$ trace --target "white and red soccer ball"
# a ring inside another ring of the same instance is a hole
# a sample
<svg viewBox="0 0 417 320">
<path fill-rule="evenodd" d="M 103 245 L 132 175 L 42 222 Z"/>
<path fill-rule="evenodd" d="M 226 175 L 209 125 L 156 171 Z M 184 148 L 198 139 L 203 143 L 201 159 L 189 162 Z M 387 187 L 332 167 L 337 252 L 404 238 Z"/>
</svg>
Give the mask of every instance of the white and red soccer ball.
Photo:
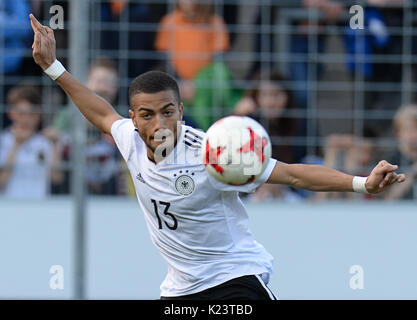
<svg viewBox="0 0 417 320">
<path fill-rule="evenodd" d="M 208 130 L 203 141 L 201 155 L 207 171 L 217 180 L 227 184 L 236 185 L 243 185 L 255 181 L 265 170 L 271 155 L 271 144 L 269 136 L 261 124 L 251 118 L 242 116 L 229 116 L 219 120 L 212 125 Z"/>
</svg>

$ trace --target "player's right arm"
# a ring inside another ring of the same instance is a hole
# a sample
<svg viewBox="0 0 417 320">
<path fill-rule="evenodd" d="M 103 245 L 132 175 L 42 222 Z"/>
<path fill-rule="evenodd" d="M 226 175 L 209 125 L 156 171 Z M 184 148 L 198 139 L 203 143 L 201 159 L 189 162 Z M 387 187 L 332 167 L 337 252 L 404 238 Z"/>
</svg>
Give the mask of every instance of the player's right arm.
<svg viewBox="0 0 417 320">
<path fill-rule="evenodd" d="M 101 131 L 106 133 L 111 134 L 111 127 L 114 122 L 122 118 L 107 101 L 97 95 L 73 77 L 69 72 L 66 71 L 55 80 L 58 84 L 65 92 L 88 120 Z M 33 52 L 33 57 L 36 63 L 45 71 L 56 59 L 56 55 L 55 40 L 53 30 L 48 27 L 44 26 L 31 14 L 30 16 L 31 24 L 34 34 L 34 41 L 32 46 Z"/>
<path fill-rule="evenodd" d="M 66 70 L 56 81 L 71 99 L 85 117 L 95 126 L 100 130 L 108 134 L 112 134 L 110 130 L 113 123 L 117 120 L 122 119 L 122 118 L 107 101 L 97 95 L 77 80 L 69 73 Z"/>
</svg>

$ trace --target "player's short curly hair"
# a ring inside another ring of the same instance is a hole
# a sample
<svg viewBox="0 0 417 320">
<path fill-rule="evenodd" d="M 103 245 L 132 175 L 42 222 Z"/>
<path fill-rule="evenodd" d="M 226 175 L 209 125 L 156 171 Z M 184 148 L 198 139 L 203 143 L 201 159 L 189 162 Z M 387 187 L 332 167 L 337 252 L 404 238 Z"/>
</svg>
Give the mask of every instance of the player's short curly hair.
<svg viewBox="0 0 417 320">
<path fill-rule="evenodd" d="M 150 71 L 140 75 L 134 79 L 131 83 L 129 87 L 129 101 L 133 95 L 140 93 L 157 93 L 163 91 L 172 90 L 177 98 L 177 102 L 180 103 L 180 93 L 178 84 L 176 80 L 172 76 L 167 73 L 160 71 Z"/>
</svg>

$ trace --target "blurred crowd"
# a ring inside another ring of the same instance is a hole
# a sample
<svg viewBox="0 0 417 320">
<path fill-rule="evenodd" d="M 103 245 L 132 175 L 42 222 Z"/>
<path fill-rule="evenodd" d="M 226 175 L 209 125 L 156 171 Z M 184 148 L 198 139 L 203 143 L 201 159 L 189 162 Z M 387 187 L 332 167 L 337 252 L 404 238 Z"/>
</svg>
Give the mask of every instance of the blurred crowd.
<svg viewBox="0 0 417 320">
<path fill-rule="evenodd" d="M 265 19 L 269 27 L 277 25 L 284 9 L 277 4 L 266 9 L 256 4 L 225 4 L 221 6 L 209 1 L 179 0 L 175 3 L 143 3 L 136 1 L 93 1 L 91 16 L 96 27 L 90 33 L 91 53 L 86 85 L 93 91 L 111 103 L 122 115 L 127 116 L 127 87 L 132 79 L 143 72 L 156 69 L 168 72 L 178 78 L 184 109 L 184 120 L 186 124 L 206 131 L 213 122 L 224 116 L 233 114 L 249 116 L 260 122 L 271 136 L 273 157 L 283 162 L 321 164 L 355 175 L 367 175 L 380 159 L 385 159 L 400 166 L 400 171 L 407 174 L 407 181 L 378 196 L 349 193 L 314 193 L 278 185 L 263 185 L 253 194 L 242 196 L 254 201 L 281 199 L 285 201 L 321 201 L 325 199 L 417 199 L 417 105 L 411 83 L 415 81 L 416 69 L 413 62 L 391 57 L 417 51 L 417 36 L 406 36 L 400 32 L 405 22 L 405 0 L 375 0 L 361 1 L 364 8 L 364 30 L 349 28 L 349 7 L 342 0 L 299 0 L 290 7 L 300 13 L 290 23 L 291 32 L 286 35 L 286 68 L 270 59 L 256 58 L 273 56 L 276 52 L 281 34 L 271 31 L 265 32 Z M 50 80 L 41 78 L 43 74 L 31 59 L 32 33 L 27 15 L 32 12 L 42 21 L 48 21 L 50 1 L 34 0 L 0 0 L 0 95 L 3 99 L 0 104 L 0 195 L 12 198 L 39 198 L 71 192 L 72 111 L 65 96 Z M 312 80 L 318 83 L 326 71 L 326 60 L 316 58 L 331 51 L 329 32 L 333 27 L 343 31 L 338 35 L 344 57 L 343 69 L 351 84 L 360 82 L 361 86 L 352 95 L 362 92 L 361 126 L 349 132 L 336 130 L 323 136 L 315 132 L 317 144 L 307 146 L 310 130 L 316 120 L 311 118 Z M 89 193 L 97 195 L 134 195 L 132 181 L 111 136 L 102 133 L 88 124 L 87 144 L 85 148 L 86 166 L 85 178 Z M 68 48 L 68 30 L 56 30 L 58 54 Z M 68 1 L 53 1 L 68 12 Z M 403 88 L 408 88 L 409 101 L 404 100 Z M 67 54 L 60 61 L 67 63 Z M 374 62 L 375 55 L 383 59 Z M 237 26 L 245 26 L 244 33 Z M 313 11 L 318 18 L 311 19 Z"/>
</svg>

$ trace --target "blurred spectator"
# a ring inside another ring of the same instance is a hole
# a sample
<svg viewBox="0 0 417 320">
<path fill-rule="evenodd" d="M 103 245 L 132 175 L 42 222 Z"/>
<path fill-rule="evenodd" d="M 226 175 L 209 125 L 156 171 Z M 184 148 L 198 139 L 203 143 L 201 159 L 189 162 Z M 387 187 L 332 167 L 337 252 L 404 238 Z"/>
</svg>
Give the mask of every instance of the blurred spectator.
<svg viewBox="0 0 417 320">
<path fill-rule="evenodd" d="M 15 198 L 44 198 L 50 193 L 50 182 L 58 183 L 62 180 L 62 176 L 58 168 L 60 164 L 60 156 L 56 141 L 49 140 L 39 133 L 39 129 L 41 121 L 41 97 L 37 88 L 25 86 L 16 86 L 10 90 L 7 96 L 7 102 L 10 107 L 8 114 L 12 124 L 0 134 L 0 187 L 1 193 L 8 197 Z"/>
<path fill-rule="evenodd" d="M 288 163 L 292 163 L 297 161 L 294 147 L 284 141 L 288 138 L 296 136 L 298 125 L 297 119 L 290 115 L 291 110 L 295 108 L 295 102 L 293 98 L 292 93 L 286 86 L 286 79 L 276 71 L 266 71 L 264 72 L 259 72 L 254 78 L 252 82 L 253 86 L 247 91 L 245 95 L 236 105 L 234 112 L 235 114 L 248 116 L 253 118 L 262 124 L 269 134 L 272 140 L 272 157 Z"/>
<path fill-rule="evenodd" d="M 118 190 L 117 179 L 121 161 L 120 157 L 113 138 L 109 135 L 101 133 L 94 127 L 88 123 L 89 133 L 89 139 L 86 149 L 87 163 L 86 178 L 89 184 L 90 191 L 95 194 L 117 194 Z M 117 67 L 113 61 L 105 58 L 97 58 L 90 66 L 87 81 L 87 87 L 112 104 L 115 104 L 118 93 L 118 85 L 119 77 Z"/>
<path fill-rule="evenodd" d="M 372 58 L 383 58 L 395 55 L 399 56 L 403 54 L 404 44 L 405 39 L 401 33 L 397 33 L 392 29 L 399 28 L 403 28 L 404 20 L 404 11 L 403 7 L 406 1 L 398 0 L 366 0 L 367 4 L 364 8 L 364 29 L 353 29 L 349 27 L 349 21 L 346 27 L 345 44 L 347 55 L 347 65 L 352 77 L 358 76 L 364 78 L 364 107 L 368 110 L 376 109 L 385 110 L 395 110 L 398 106 L 401 100 L 401 86 L 403 75 L 403 69 L 400 64 L 400 60 L 396 61 L 374 62 Z M 369 119 L 368 124 L 379 130 L 379 135 L 385 135 L 389 132 L 383 129 L 391 125 L 391 119 Z M 389 82 L 390 88 L 382 90 L 381 85 Z"/>
<path fill-rule="evenodd" d="M 95 39 L 100 39 L 100 49 L 116 51 L 127 50 L 131 53 L 135 51 L 149 51 L 153 50 L 155 36 L 155 32 L 135 29 L 133 24 L 146 23 L 158 23 L 164 12 L 166 12 L 166 5 L 147 3 L 140 3 L 127 0 L 113 0 L 111 1 L 100 1 L 97 9 L 97 13 L 101 22 L 108 23 L 114 23 L 114 25 L 104 26 L 100 32 L 100 36 L 96 36 Z M 130 57 L 127 62 L 128 77 L 133 78 L 147 71 L 151 70 L 157 62 L 147 57 L 137 59 Z M 127 30 L 118 27 L 123 23 L 130 23 L 131 27 Z M 120 54 L 118 52 L 114 59 L 119 59 Z M 104 55 L 110 56 L 109 52 Z"/>
<path fill-rule="evenodd" d="M 185 105 L 184 113 L 186 118 L 188 116 L 195 120 L 199 128 L 206 131 L 212 123 L 222 117 L 231 113 L 235 105 L 240 99 L 242 95 L 242 91 L 232 87 L 233 79 L 227 67 L 223 62 L 215 61 L 210 64 L 199 72 L 193 81 L 180 81 L 180 86 L 181 96 Z"/>
<path fill-rule="evenodd" d="M 308 81 L 313 81 L 318 80 L 323 70 L 322 65 L 312 60 L 309 54 L 313 53 L 324 54 L 326 39 L 326 34 L 320 31 L 320 26 L 331 24 L 336 24 L 338 20 L 342 17 L 345 10 L 344 5 L 340 2 L 336 0 L 303 0 L 302 5 L 305 9 L 312 10 L 316 10 L 322 13 L 323 17 L 317 20 L 305 20 L 299 21 L 294 24 L 295 32 L 291 37 L 290 46 L 290 54 L 299 56 L 300 61 L 298 60 L 290 63 L 290 71 L 289 78 L 296 83 L 298 87 L 303 89 L 294 89 L 294 94 L 297 104 L 301 108 L 307 108 L 308 94 Z M 315 30 L 315 34 L 309 35 Z"/>
<path fill-rule="evenodd" d="M 417 105 L 407 105 L 400 108 L 397 112 L 394 118 L 394 128 L 396 137 L 398 142 L 396 150 L 386 158 L 390 163 L 397 164 L 402 171 L 405 172 L 407 178 L 405 182 L 394 186 L 385 193 L 385 199 L 389 200 L 408 199 L 417 199 Z"/>
<path fill-rule="evenodd" d="M 0 51 L 0 72 L 7 75 L 18 75 L 19 73 L 25 50 L 29 41 L 28 37 L 32 34 L 28 17 L 30 13 L 30 7 L 28 1 L 24 0 L 14 0 L 12 1 L 0 1 L 0 46 L 5 49 Z"/>
<path fill-rule="evenodd" d="M 326 139 L 326 144 L 324 150 L 324 156 L 323 165 L 332 168 L 336 169 L 355 176 L 367 176 L 376 163 L 375 152 L 375 148 L 373 140 L 376 136 L 370 129 L 366 128 L 364 137 L 356 137 L 351 134 L 331 134 Z M 356 194 L 349 192 L 338 193 L 336 192 L 321 192 L 312 194 L 311 200 L 316 201 L 328 199 L 346 199 L 363 198 L 367 199 L 374 198 L 369 194 Z"/>
<path fill-rule="evenodd" d="M 87 180 L 90 192 L 94 194 L 118 194 L 123 193 L 126 188 L 123 186 L 124 182 L 124 177 L 120 175 L 120 158 L 119 153 L 111 136 L 101 133 L 94 127 L 91 124 L 87 123 L 88 136 L 86 149 L 87 167 L 85 176 Z M 87 87 L 112 104 L 115 102 L 118 94 L 118 83 L 119 79 L 117 67 L 114 61 L 103 57 L 99 57 L 90 64 L 87 80 Z M 70 108 L 65 108 L 56 114 L 51 126 L 44 130 L 46 136 L 56 138 L 61 137 L 61 140 L 66 140 L 67 144 L 64 148 L 64 153 L 69 160 L 71 112 Z M 63 192 L 68 192 L 69 186 L 67 180 L 67 185 L 63 188 Z M 69 179 L 69 173 L 67 175 L 68 181 Z"/>
<path fill-rule="evenodd" d="M 199 71 L 206 67 L 213 61 L 213 57 L 217 54 L 228 50 L 229 46 L 229 36 L 223 18 L 213 12 L 213 6 L 206 1 L 184 0 L 178 0 L 176 9 L 162 18 L 154 47 L 159 51 L 166 52 L 169 56 L 169 60 L 176 74 L 183 80 L 191 80 L 195 78 Z"/>
<path fill-rule="evenodd" d="M 225 3 L 222 12 L 230 31 L 229 35 L 230 39 L 230 46 L 227 55 L 231 56 L 240 57 L 237 59 L 225 59 L 225 62 L 230 70 L 234 78 L 247 80 L 251 78 L 253 74 L 251 74 L 252 69 L 257 52 L 255 52 L 255 42 L 257 39 L 257 26 L 259 14 L 259 11 L 262 5 L 257 1 L 245 2 Z M 259 64 L 257 64 L 256 70 L 259 69 Z M 277 10 L 269 10 L 274 12 Z M 240 54 L 244 52 L 244 55 Z"/>
<path fill-rule="evenodd" d="M 307 109 L 309 101 L 309 89 L 311 81 L 319 81 L 324 71 L 323 64 L 316 59 L 316 54 L 324 54 L 328 35 L 323 32 L 325 26 L 338 24 L 338 22 L 345 12 L 345 6 L 342 1 L 334 0 L 302 0 L 297 2 L 305 10 L 296 10 L 294 15 L 291 20 L 289 37 L 288 53 L 290 60 L 286 69 L 286 76 L 292 83 L 291 87 L 297 107 L 304 117 L 298 117 L 298 129 L 295 135 L 299 137 L 305 137 L 307 132 L 307 125 L 309 121 Z M 261 32 L 257 37 L 256 52 L 262 55 L 267 47 L 272 57 L 276 53 L 275 50 L 281 43 L 274 43 L 278 38 L 272 34 L 271 36 Z M 268 13 L 266 9 L 260 9 L 258 20 L 258 24 L 261 26 L 265 19 L 276 20 L 279 16 L 274 16 L 274 12 Z M 269 67 L 274 68 L 275 66 L 273 61 L 258 61 L 253 66 L 250 74 L 253 74 L 257 69 Z M 297 158 L 302 159 L 307 153 L 307 146 L 299 146 L 297 149 Z M 277 3 L 278 9 L 282 8 Z"/>
<path fill-rule="evenodd" d="M 295 148 L 284 140 L 296 136 L 297 130 L 297 120 L 290 115 L 291 110 L 295 108 L 295 104 L 291 92 L 285 85 L 285 78 L 277 72 L 267 72 L 257 74 L 253 80 L 253 87 L 247 91 L 246 95 L 237 103 L 234 113 L 238 115 L 242 115 L 251 117 L 261 123 L 270 136 L 272 145 L 272 157 L 287 163 L 293 163 L 297 161 Z M 259 188 L 252 198 L 260 200 L 272 197 L 282 197 L 288 200 L 296 200 L 300 198 L 289 188 L 276 185 L 264 185 Z"/>
<path fill-rule="evenodd" d="M 154 47 L 159 51 L 167 53 L 169 65 L 181 82 L 180 86 L 187 113 L 187 107 L 191 108 L 189 114 L 197 123 L 200 129 L 206 130 L 214 121 L 228 113 L 240 97 L 240 92 L 231 88 L 232 77 L 225 63 L 215 57 L 229 49 L 229 35 L 223 18 L 213 12 L 213 5 L 208 1 L 178 0 L 176 9 L 162 18 Z"/>
<path fill-rule="evenodd" d="M 105 57 L 98 57 L 90 64 L 87 76 L 87 87 L 94 92 L 108 101 L 113 105 L 116 101 L 118 90 L 118 85 L 119 77 L 117 67 L 114 61 Z M 52 127 L 47 129 L 56 129 L 55 134 L 62 133 L 68 134 L 71 126 L 71 111 L 69 108 L 65 108 L 58 111 L 53 120 Z M 89 127 L 90 130 L 93 127 Z"/>
<path fill-rule="evenodd" d="M 256 202 L 260 202 L 279 199 L 286 202 L 299 202 L 304 200 L 299 194 L 287 186 L 278 184 L 263 184 L 257 189 L 255 193 L 249 195 L 248 198 L 251 201 Z"/>
</svg>

